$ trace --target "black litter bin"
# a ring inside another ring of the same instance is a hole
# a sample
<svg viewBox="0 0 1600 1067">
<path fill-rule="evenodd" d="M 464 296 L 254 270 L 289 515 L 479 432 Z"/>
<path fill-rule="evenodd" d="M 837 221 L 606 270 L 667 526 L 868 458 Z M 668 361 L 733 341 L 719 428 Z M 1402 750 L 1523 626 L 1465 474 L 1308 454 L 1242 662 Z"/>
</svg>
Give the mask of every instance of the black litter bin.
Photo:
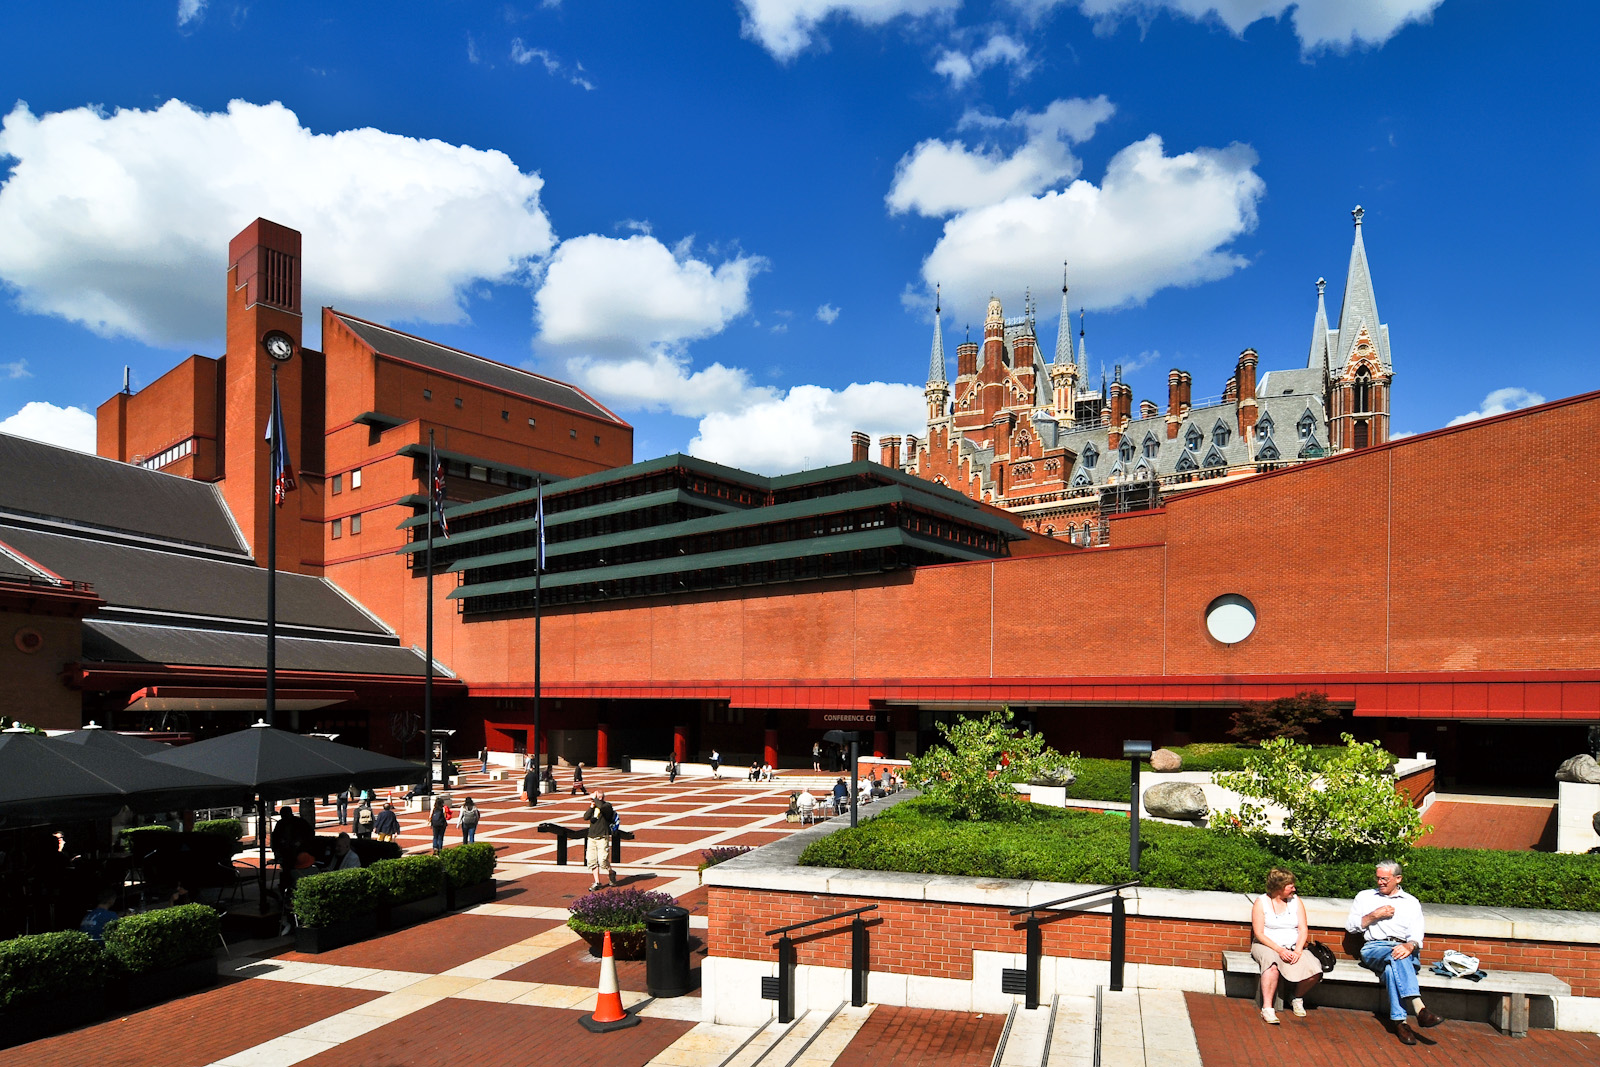
<svg viewBox="0 0 1600 1067">
<path fill-rule="evenodd" d="M 676 905 L 668 905 L 649 912 L 645 917 L 646 936 L 646 980 L 648 993 L 653 997 L 666 998 L 685 996 L 691 992 L 688 937 L 689 911 Z"/>
</svg>

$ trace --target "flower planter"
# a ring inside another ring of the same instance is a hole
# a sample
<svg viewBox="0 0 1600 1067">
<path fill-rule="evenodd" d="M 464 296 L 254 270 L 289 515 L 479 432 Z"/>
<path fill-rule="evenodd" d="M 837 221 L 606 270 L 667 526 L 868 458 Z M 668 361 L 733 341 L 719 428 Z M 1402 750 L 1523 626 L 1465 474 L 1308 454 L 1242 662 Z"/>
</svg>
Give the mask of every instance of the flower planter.
<svg viewBox="0 0 1600 1067">
<path fill-rule="evenodd" d="M 613 931 L 611 935 L 614 958 L 621 960 L 644 960 L 647 936 L 646 932 L 642 930 L 635 932 L 621 932 Z M 603 951 L 604 932 L 575 931 L 588 945 L 593 956 L 600 957 Z"/>
<path fill-rule="evenodd" d="M 363 940 L 373 935 L 377 930 L 377 915 L 365 914 L 337 923 L 319 927 L 301 927 L 296 930 L 296 951 L 313 954 L 324 952 Z"/>
<path fill-rule="evenodd" d="M 214 986 L 218 979 L 216 960 L 212 957 L 206 957 L 175 967 L 122 978 L 113 990 L 118 1010 L 141 1008 Z"/>
<path fill-rule="evenodd" d="M 380 905 L 377 915 L 378 927 L 383 930 L 395 930 L 437 917 L 446 910 L 447 900 L 444 892 L 440 891 L 434 895 L 399 905 Z"/>
<path fill-rule="evenodd" d="M 447 906 L 450 911 L 491 902 L 495 899 L 497 888 L 495 880 L 491 878 L 486 881 L 458 888 L 447 882 L 446 888 Z"/>
<path fill-rule="evenodd" d="M 0 1048 L 8 1048 L 81 1027 L 97 1021 L 107 1013 L 107 999 L 104 989 L 95 989 L 73 994 L 69 997 L 43 997 L 14 1004 L 0 1012 Z"/>
</svg>

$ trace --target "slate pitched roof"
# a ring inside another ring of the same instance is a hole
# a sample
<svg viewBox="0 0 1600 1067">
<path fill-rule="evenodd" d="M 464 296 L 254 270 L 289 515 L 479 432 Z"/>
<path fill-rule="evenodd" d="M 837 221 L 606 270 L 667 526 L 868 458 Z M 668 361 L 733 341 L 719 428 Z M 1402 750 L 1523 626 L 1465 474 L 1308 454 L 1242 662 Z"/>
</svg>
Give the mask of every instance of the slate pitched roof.
<svg viewBox="0 0 1600 1067">
<path fill-rule="evenodd" d="M 83 625 L 83 659 L 90 662 L 206 666 L 247 669 L 263 667 L 266 642 L 261 634 L 135 623 L 103 619 L 86 619 Z M 419 651 L 393 643 L 388 644 L 281 636 L 277 640 L 276 662 L 279 670 L 378 675 L 423 676 L 426 662 Z"/>
</svg>

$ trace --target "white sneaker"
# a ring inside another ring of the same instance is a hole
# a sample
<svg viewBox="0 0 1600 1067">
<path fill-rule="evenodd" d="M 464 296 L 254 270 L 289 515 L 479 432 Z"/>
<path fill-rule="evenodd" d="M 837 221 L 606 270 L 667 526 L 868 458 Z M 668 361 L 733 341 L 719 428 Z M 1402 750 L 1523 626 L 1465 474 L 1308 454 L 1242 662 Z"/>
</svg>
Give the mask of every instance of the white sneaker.
<svg viewBox="0 0 1600 1067">
<path fill-rule="evenodd" d="M 1261 1017 L 1266 1024 L 1279 1025 L 1279 1020 L 1272 1006 L 1261 1009 Z"/>
<path fill-rule="evenodd" d="M 1307 1016 L 1307 1012 L 1302 998 L 1296 998 L 1291 1001 L 1291 1010 L 1296 1017 L 1303 1018 Z"/>
</svg>

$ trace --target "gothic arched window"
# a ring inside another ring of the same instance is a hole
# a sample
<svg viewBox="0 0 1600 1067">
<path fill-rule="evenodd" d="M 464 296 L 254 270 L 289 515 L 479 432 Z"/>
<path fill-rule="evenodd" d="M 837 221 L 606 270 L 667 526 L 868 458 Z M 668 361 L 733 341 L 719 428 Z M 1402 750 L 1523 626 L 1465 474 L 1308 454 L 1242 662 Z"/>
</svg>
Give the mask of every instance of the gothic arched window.
<svg viewBox="0 0 1600 1067">
<path fill-rule="evenodd" d="M 1369 422 L 1364 419 L 1357 419 L 1354 425 L 1354 437 L 1353 448 L 1362 449 L 1369 446 Z"/>
<path fill-rule="evenodd" d="M 1311 411 L 1307 409 L 1302 415 L 1297 424 L 1297 429 L 1299 436 L 1303 441 L 1311 438 L 1315 429 L 1316 421 Z"/>
<path fill-rule="evenodd" d="M 1188 450 L 1196 452 L 1203 442 L 1203 435 L 1196 425 L 1191 424 L 1187 430 L 1185 436 L 1185 443 Z"/>
<path fill-rule="evenodd" d="M 1262 443 L 1257 453 L 1257 461 L 1274 461 L 1280 459 L 1280 453 L 1270 437 L 1262 438 Z"/>
<path fill-rule="evenodd" d="M 1258 420 L 1257 427 L 1257 432 L 1259 436 L 1270 436 L 1275 429 L 1275 425 L 1270 415 L 1265 414 Z"/>
<path fill-rule="evenodd" d="M 1214 446 L 1208 451 L 1203 464 L 1204 468 L 1219 468 L 1228 466 L 1227 460 L 1218 447 Z"/>
<path fill-rule="evenodd" d="M 1072 484 L 1074 488 L 1083 487 L 1087 487 L 1092 484 L 1092 480 L 1087 471 L 1080 470 L 1078 474 L 1074 477 Z"/>
<path fill-rule="evenodd" d="M 1372 387 L 1371 376 L 1367 367 L 1362 365 L 1357 371 L 1352 392 L 1353 411 L 1358 412 L 1366 412 L 1370 410 Z"/>
<path fill-rule="evenodd" d="M 1099 457 L 1098 452 L 1092 443 L 1085 445 L 1082 455 L 1082 466 L 1086 469 L 1093 469 L 1095 466 Z"/>
<path fill-rule="evenodd" d="M 1214 445 L 1218 447 L 1224 447 L 1228 444 L 1231 437 L 1231 432 L 1228 426 L 1219 419 L 1214 426 L 1212 433 L 1212 440 Z"/>
<path fill-rule="evenodd" d="M 1180 472 L 1198 470 L 1198 465 L 1192 451 L 1185 450 L 1180 456 L 1175 469 Z"/>
<path fill-rule="evenodd" d="M 1135 447 L 1130 439 L 1124 438 L 1120 444 L 1118 450 L 1120 458 L 1124 461 L 1132 461 L 1135 455 Z"/>
<path fill-rule="evenodd" d="M 1153 459 L 1158 455 L 1160 446 L 1159 441 L 1153 433 L 1147 433 L 1143 443 L 1143 453 L 1146 458 Z"/>
</svg>

